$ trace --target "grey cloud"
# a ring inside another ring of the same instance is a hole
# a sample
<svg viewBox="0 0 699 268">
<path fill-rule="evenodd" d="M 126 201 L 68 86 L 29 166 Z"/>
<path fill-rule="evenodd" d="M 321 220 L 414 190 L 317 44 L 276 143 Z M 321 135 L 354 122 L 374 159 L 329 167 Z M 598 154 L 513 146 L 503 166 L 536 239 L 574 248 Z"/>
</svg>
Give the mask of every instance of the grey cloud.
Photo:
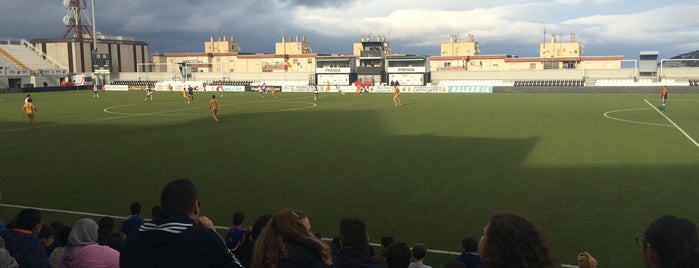
<svg viewBox="0 0 699 268">
<path fill-rule="evenodd" d="M 319 7 L 341 7 L 350 5 L 357 0 L 279 0 L 283 3 L 288 4 L 294 6 Z"/>
<path fill-rule="evenodd" d="M 395 53 L 439 55 L 439 43 L 451 33 L 474 32 L 484 54 L 513 54 L 523 56 L 537 56 L 544 26 L 550 34 L 575 32 L 586 46 L 585 55 L 617 55 L 623 53 L 626 57 L 636 58 L 639 49 L 660 50 L 662 54 L 687 51 L 675 51 L 681 47 L 689 47 L 695 39 L 678 37 L 691 35 L 697 31 L 681 29 L 694 22 L 680 19 L 687 16 L 668 17 L 663 23 L 654 23 L 655 28 L 671 24 L 677 40 L 655 39 L 629 42 L 629 37 L 613 33 L 605 35 L 604 27 L 615 24 L 595 17 L 610 13 L 638 20 L 657 16 L 629 13 L 629 9 L 647 10 L 640 5 L 625 8 L 623 12 L 615 8 L 601 13 L 598 7 L 581 8 L 569 13 L 555 6 L 543 10 L 537 6 L 547 2 L 527 0 L 516 5 L 506 0 L 496 0 L 478 4 L 470 0 L 434 0 L 427 6 L 409 1 L 309 0 L 130 0 L 109 1 L 97 0 L 97 30 L 108 35 L 126 35 L 150 43 L 152 52 L 192 52 L 203 51 L 203 43 L 212 35 L 234 35 L 245 52 L 274 52 L 274 43 L 284 36 L 306 36 L 314 51 L 320 53 L 352 53 L 352 45 L 362 33 L 383 34 L 388 35 Z M 0 13 L 1 37 L 38 38 L 59 38 L 65 29 L 61 19 L 67 13 L 60 0 L 42 0 L 42 5 L 35 5 L 39 0 L 15 0 L 4 3 Z M 433 13 L 442 20 L 450 19 L 439 17 L 440 12 L 474 11 L 466 14 L 478 17 L 477 10 L 488 10 L 488 16 L 462 22 L 456 17 L 453 22 L 436 20 L 423 22 L 417 26 L 405 15 L 393 11 L 412 12 Z M 362 9 L 370 4 L 372 8 L 358 16 L 345 10 L 349 8 Z M 300 14 L 298 9 L 324 9 L 328 13 Z M 697 5 L 692 3 L 681 8 L 685 13 L 696 9 Z M 617 28 L 628 24 L 625 18 L 617 23 Z M 479 33 L 484 30 L 494 34 Z M 539 12 L 548 9 L 548 14 Z M 435 31 L 428 27 L 439 27 Z"/>
</svg>

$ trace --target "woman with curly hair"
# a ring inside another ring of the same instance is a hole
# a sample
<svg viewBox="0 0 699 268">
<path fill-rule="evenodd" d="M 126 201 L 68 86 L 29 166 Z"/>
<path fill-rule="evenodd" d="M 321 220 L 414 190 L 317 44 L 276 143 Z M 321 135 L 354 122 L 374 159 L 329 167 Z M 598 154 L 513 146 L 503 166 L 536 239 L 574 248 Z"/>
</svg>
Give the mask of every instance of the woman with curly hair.
<svg viewBox="0 0 699 268">
<path fill-rule="evenodd" d="M 331 261 L 330 250 L 328 245 L 317 238 L 310 232 L 310 222 L 307 216 L 303 213 L 297 210 L 289 209 L 285 209 L 274 214 L 256 240 L 255 247 L 253 253 L 252 268 L 272 268 L 305 267 L 312 268 L 321 267 L 323 268 L 330 267 Z"/>
<path fill-rule="evenodd" d="M 541 231 L 532 221 L 519 215 L 508 213 L 498 212 L 493 215 L 488 224 L 484 227 L 483 234 L 480 240 L 479 249 L 482 261 L 485 268 L 516 268 L 525 267 L 548 268 L 557 268 L 561 266 L 553 255 L 549 246 L 545 240 Z"/>
</svg>

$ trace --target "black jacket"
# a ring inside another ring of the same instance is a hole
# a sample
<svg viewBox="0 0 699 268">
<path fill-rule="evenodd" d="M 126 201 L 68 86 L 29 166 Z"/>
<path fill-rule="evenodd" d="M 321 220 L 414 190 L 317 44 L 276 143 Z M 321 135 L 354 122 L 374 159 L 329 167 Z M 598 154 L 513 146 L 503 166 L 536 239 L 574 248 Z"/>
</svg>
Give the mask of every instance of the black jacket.
<svg viewBox="0 0 699 268">
<path fill-rule="evenodd" d="M 99 245 L 102 245 L 107 246 L 120 252 L 123 247 L 125 241 L 121 240 L 120 240 L 114 237 L 113 238 L 112 232 L 104 230 L 98 230 L 98 237 L 97 241 Z"/>
<path fill-rule="evenodd" d="M 375 261 L 372 257 L 370 252 L 368 248 L 348 247 L 344 247 L 339 249 L 335 256 L 332 266 L 334 268 L 360 268 L 364 267 L 371 268 L 379 268 L 383 267 L 380 263 Z"/>
<path fill-rule="evenodd" d="M 120 267 L 225 267 L 241 267 L 240 263 L 228 249 L 220 235 L 212 229 L 199 226 L 188 216 L 180 213 L 165 210 L 160 216 L 152 221 L 144 223 L 140 228 L 129 235 L 120 255 Z"/>
</svg>

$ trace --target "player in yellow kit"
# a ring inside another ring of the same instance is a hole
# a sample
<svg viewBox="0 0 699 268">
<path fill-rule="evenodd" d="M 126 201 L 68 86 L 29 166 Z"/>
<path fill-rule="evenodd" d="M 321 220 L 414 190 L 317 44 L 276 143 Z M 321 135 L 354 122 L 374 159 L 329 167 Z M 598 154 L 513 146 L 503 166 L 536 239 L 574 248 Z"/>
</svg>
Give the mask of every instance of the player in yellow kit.
<svg viewBox="0 0 699 268">
<path fill-rule="evenodd" d="M 277 98 L 276 94 L 276 90 L 274 86 L 270 86 L 269 89 L 270 94 L 274 97 L 272 98 Z"/>
<path fill-rule="evenodd" d="M 183 88 L 183 96 L 185 103 L 189 104 L 190 103 L 190 99 L 186 88 Z"/>
<path fill-rule="evenodd" d="M 34 106 L 33 101 L 31 98 L 27 98 L 27 99 L 23 106 L 22 112 L 23 114 L 27 114 L 30 122 L 30 126 L 33 127 L 35 126 L 34 113 L 39 110 L 37 110 L 35 104 Z"/>
<path fill-rule="evenodd" d="M 217 117 L 217 112 L 220 106 L 217 100 L 216 99 L 216 94 L 212 95 L 212 99 L 210 101 L 210 110 L 212 111 L 212 115 L 215 123 L 219 123 L 219 119 Z"/>
<path fill-rule="evenodd" d="M 400 98 L 400 88 L 399 90 L 398 86 L 394 86 L 394 98 L 393 96 L 394 107 L 402 106 L 402 104 Z"/>
</svg>

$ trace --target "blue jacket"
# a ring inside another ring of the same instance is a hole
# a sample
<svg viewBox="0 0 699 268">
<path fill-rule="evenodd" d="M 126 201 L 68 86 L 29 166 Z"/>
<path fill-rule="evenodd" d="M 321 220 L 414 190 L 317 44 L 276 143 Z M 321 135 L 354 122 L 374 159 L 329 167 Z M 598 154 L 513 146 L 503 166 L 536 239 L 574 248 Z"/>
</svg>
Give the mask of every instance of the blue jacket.
<svg viewBox="0 0 699 268">
<path fill-rule="evenodd" d="M 5 240 L 5 247 L 15 259 L 19 265 L 19 267 L 26 268 L 51 268 L 49 259 L 44 249 L 43 244 L 36 234 L 30 233 L 24 233 L 9 229 L 4 231 L 0 232 L 0 236 Z"/>
<path fill-rule="evenodd" d="M 120 256 L 120 267 L 201 267 L 242 267 L 237 259 L 227 248 L 222 238 L 217 232 L 210 228 L 199 226 L 189 217 L 181 213 L 170 211 L 164 211 L 159 217 L 149 222 L 144 223 L 137 231 L 128 236 Z"/>
<path fill-rule="evenodd" d="M 455 257 L 455 260 L 459 261 L 465 264 L 467 268 L 482 268 L 483 266 L 482 262 L 478 253 L 463 252 L 462 254 Z"/>
<path fill-rule="evenodd" d="M 332 266 L 334 268 L 354 268 L 352 267 L 360 268 L 364 267 L 369 268 L 379 268 L 383 267 L 381 264 L 373 259 L 370 252 L 368 248 L 348 247 L 344 247 L 339 249 L 335 256 Z"/>
<path fill-rule="evenodd" d="M 121 232 L 128 236 L 131 232 L 136 231 L 137 231 L 142 224 L 145 223 L 145 219 L 139 215 L 131 215 L 122 223 L 122 227 L 120 229 Z"/>
<path fill-rule="evenodd" d="M 234 227 L 229 229 L 227 233 L 225 238 L 227 247 L 230 249 L 236 248 L 241 240 L 244 238 L 245 234 L 245 229 L 238 227 Z"/>
</svg>

